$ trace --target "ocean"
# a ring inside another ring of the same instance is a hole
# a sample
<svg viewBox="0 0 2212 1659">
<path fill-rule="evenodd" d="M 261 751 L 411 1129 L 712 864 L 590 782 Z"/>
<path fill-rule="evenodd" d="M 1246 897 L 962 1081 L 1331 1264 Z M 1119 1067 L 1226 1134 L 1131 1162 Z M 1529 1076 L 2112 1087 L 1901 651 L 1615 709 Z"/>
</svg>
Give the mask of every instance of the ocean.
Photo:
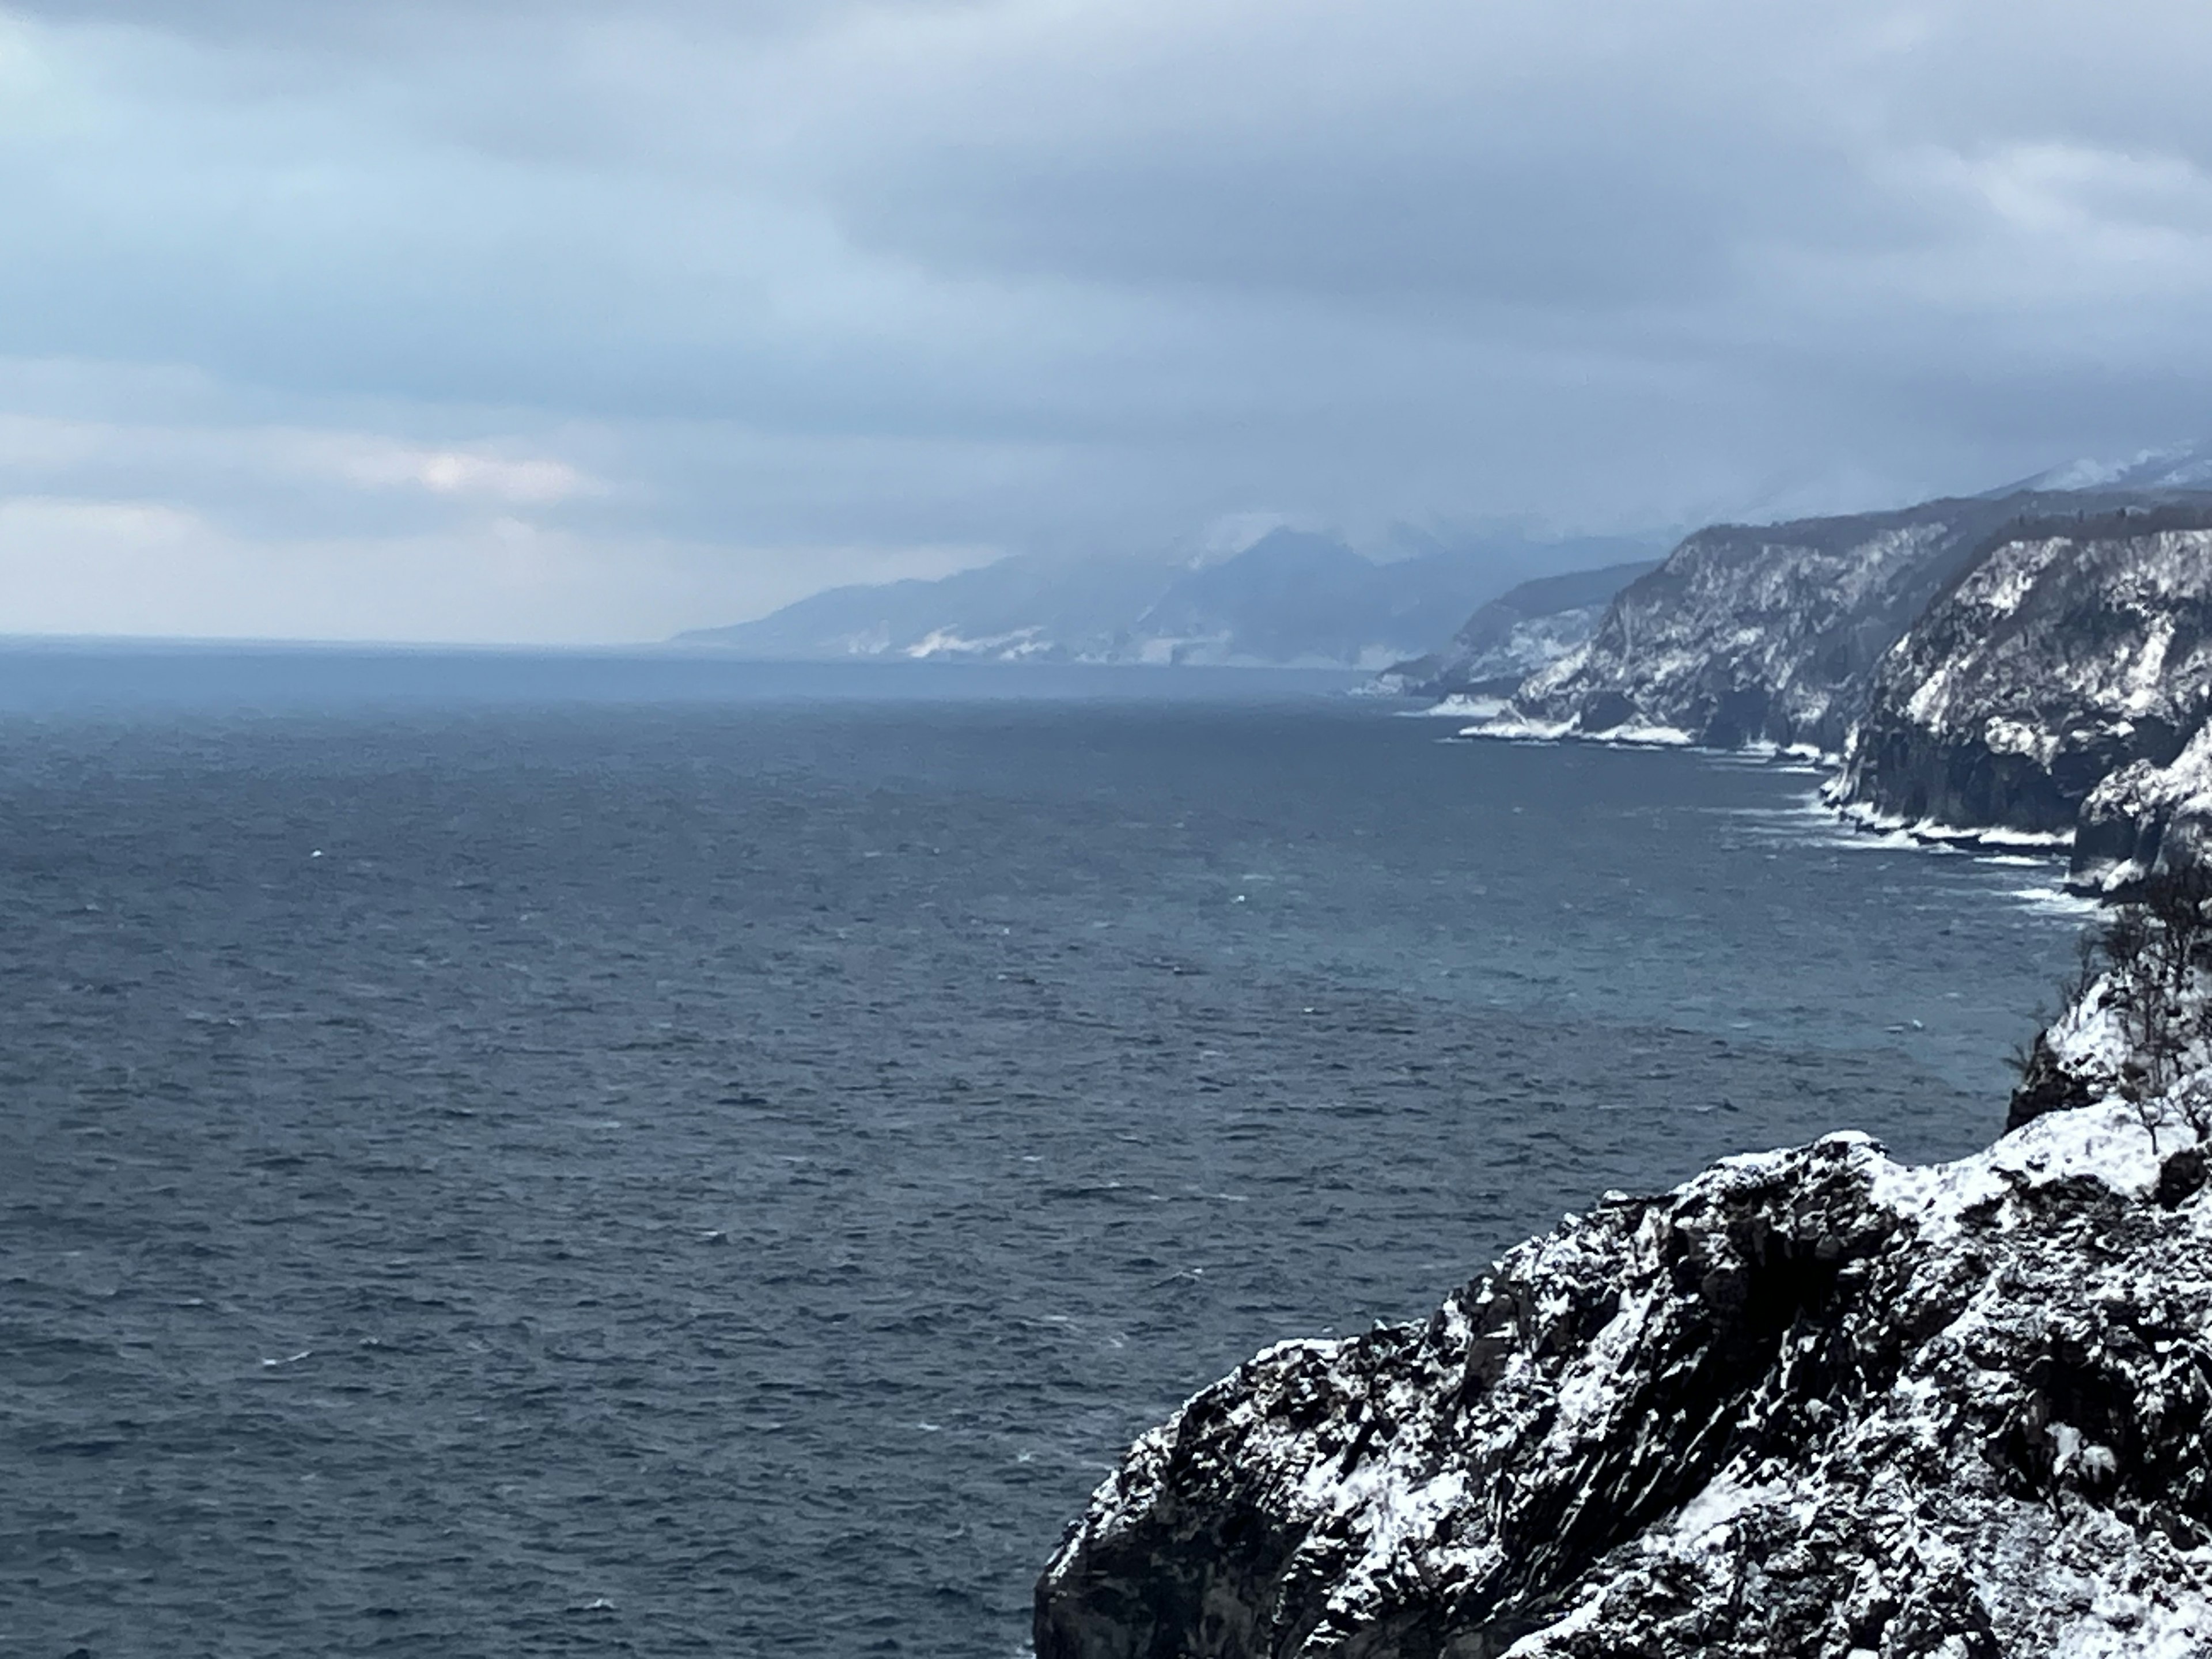
<svg viewBox="0 0 2212 1659">
<path fill-rule="evenodd" d="M 14 647 L 0 654 L 0 1655 L 1018 1655 L 1036 1571 L 1130 1437 L 1262 1345 L 1419 1316 L 1502 1250 L 1610 1188 L 1661 1189 L 1719 1156 L 1855 1127 L 1916 1159 L 1960 1154 L 2002 1127 L 2010 1048 L 2031 1034 L 2081 923 L 2050 860 L 1929 851 L 1852 834 L 1819 812 L 1805 769 L 1698 755 L 1453 741 L 1453 726 L 1343 697 L 1340 676 L 744 666 L 697 659 Z"/>
</svg>

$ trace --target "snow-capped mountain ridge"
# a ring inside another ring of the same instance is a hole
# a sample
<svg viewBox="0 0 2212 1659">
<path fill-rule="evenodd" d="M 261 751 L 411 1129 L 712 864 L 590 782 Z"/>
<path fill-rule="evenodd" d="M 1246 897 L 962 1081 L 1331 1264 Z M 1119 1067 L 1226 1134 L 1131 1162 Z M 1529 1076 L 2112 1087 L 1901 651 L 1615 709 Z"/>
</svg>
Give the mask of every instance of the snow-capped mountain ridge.
<svg viewBox="0 0 2212 1659">
<path fill-rule="evenodd" d="M 2072 842 L 2077 885 L 2119 891 L 2154 871 L 2212 850 L 2212 743 L 2191 744 L 2212 715 L 2212 491 L 2165 486 L 2212 459 L 2179 450 L 2097 475 L 2151 478 L 2156 489 L 2035 492 L 1937 501 L 1897 511 L 1760 526 L 1715 526 L 1688 537 L 1657 569 L 1622 588 L 1585 645 L 1524 678 L 1499 711 L 1466 728 L 1470 735 L 1579 737 L 1736 748 L 1761 744 L 1831 756 L 1841 765 L 1830 800 L 1870 821 L 1929 833 Z"/>
<path fill-rule="evenodd" d="M 1838 752 L 1864 708 L 1876 663 L 2008 522 L 2087 509 L 2105 498 L 2054 493 L 1940 500 L 1893 511 L 1760 526 L 1716 526 L 1693 533 L 1656 570 L 1621 590 L 1585 647 L 1531 675 L 1513 695 L 1518 719 L 1587 735 L 1626 727 L 1678 732 L 1691 741 L 1728 749 L 1758 741 Z"/>
<path fill-rule="evenodd" d="M 681 635 L 678 644 L 764 658 L 808 659 L 889 658 L 1034 662 L 1303 665 L 1378 669 L 1430 648 L 1446 630 L 1534 563 L 1595 562 L 1646 550 L 1644 542 L 1612 538 L 1547 544 L 1498 539 L 1425 547 L 1407 557 L 1378 563 L 1330 536 L 1279 527 L 1231 556 L 1199 560 L 1098 559 L 1074 562 L 1019 556 L 933 581 L 911 581 L 828 590 L 755 622 Z"/>
<path fill-rule="evenodd" d="M 2059 465 L 1991 494 L 2003 495 L 2034 491 L 2158 491 L 2212 489 L 2212 441 L 2200 441 L 2145 449 L 2123 459 L 2082 459 Z"/>
</svg>

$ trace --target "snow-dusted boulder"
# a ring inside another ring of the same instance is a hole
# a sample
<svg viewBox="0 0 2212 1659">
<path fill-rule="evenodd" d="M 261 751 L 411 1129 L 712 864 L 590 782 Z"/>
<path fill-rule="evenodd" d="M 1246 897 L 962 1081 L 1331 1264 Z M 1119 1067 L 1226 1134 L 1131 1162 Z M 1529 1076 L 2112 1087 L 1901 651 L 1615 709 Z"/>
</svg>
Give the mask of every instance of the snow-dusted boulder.
<svg viewBox="0 0 2212 1659">
<path fill-rule="evenodd" d="M 1860 1136 L 1725 1162 L 1662 1198 L 1616 1196 L 1512 1253 L 1421 1323 L 1339 1341 L 1288 1342 L 1258 1356 L 1139 1441 L 1066 1539 L 1036 1589 L 1037 1659 L 1588 1659 L 1623 1655 L 1831 1659 L 2212 1654 L 2212 1198 L 2169 1140 L 2163 1160 L 2128 1108 L 2113 1103 L 2041 1117 L 1973 1158 L 1931 1169 L 1899 1166 Z"/>
<path fill-rule="evenodd" d="M 2212 701 L 2212 511 L 2197 504 L 2081 520 L 2024 525 L 1997 538 L 1882 659 L 1842 779 L 1842 796 L 1885 815 L 1953 826 L 2067 834 L 2100 782 L 2128 768 L 2130 787 L 2151 796 L 2150 773 L 2176 760 Z M 2100 829 L 2100 845 L 2129 859 L 2140 850 L 2118 829 Z M 2113 811 L 2097 822 L 2117 826 L 2124 814 Z"/>
</svg>

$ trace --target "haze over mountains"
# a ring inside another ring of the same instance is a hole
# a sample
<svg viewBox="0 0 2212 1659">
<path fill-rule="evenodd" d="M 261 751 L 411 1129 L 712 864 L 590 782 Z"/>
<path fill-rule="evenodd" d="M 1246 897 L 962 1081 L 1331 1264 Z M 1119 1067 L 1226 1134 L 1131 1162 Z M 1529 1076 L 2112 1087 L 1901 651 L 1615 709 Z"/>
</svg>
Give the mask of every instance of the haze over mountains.
<svg viewBox="0 0 2212 1659">
<path fill-rule="evenodd" d="M 2084 459 L 2064 464 L 1990 494 L 1998 495 L 2033 490 L 2100 490 L 2148 492 L 2212 489 L 2212 441 L 2201 441 L 2145 450 L 2121 460 Z"/>
<path fill-rule="evenodd" d="M 1510 690 L 1528 675 L 1572 653 L 1589 639 L 1620 591 L 1656 569 L 1660 561 L 1651 558 L 1525 581 L 1484 605 L 1461 627 L 1443 649 L 1394 665 L 1376 683 L 1376 692 L 1396 695 L 1448 696 Z"/>
<path fill-rule="evenodd" d="M 678 643 L 778 659 L 877 658 L 1195 665 L 1296 665 L 1377 669 L 1433 649 L 1473 611 L 1526 576 L 1656 557 L 1666 544 L 1660 538 L 1607 537 L 1545 542 L 1501 537 L 1427 545 L 1407 557 L 1376 562 L 1333 537 L 1282 527 L 1219 562 L 1121 558 L 1075 562 L 1021 555 L 942 579 L 828 589 L 754 622 L 682 635 Z"/>
<path fill-rule="evenodd" d="M 1836 798 L 1887 819 L 2070 842 L 2079 884 L 2118 890 L 2212 848 L 2212 444 L 2197 443 L 2056 467 L 2002 489 L 1873 512 L 1698 530 L 1666 553 L 1631 538 L 1429 546 L 1408 558 L 1377 562 L 1331 537 L 1280 528 L 1218 564 L 1010 559 L 940 580 L 830 590 L 755 623 L 684 638 L 751 656 L 1376 667 L 1377 693 L 1488 698 L 1472 732 L 1800 748 L 1841 761 Z M 1548 572 L 1504 587 L 1515 564 Z"/>
<path fill-rule="evenodd" d="M 678 635 L 680 645 L 775 659 L 901 659 L 1160 665 L 1310 666 L 1377 670 L 1376 692 L 1431 696 L 1515 692 L 1522 714 L 1595 730 L 1638 714 L 1669 728 L 1839 747 L 1875 661 L 2006 520 L 2112 511 L 2201 495 L 2212 486 L 2212 445 L 2193 443 L 2142 452 L 2119 461 L 2076 460 L 1984 494 L 1785 524 L 1711 526 L 1676 542 L 1652 538 L 1421 539 L 1409 557 L 1371 559 L 1334 536 L 1279 527 L 1226 559 L 1058 559 L 1021 555 L 941 579 L 830 588 L 754 622 Z"/>
</svg>

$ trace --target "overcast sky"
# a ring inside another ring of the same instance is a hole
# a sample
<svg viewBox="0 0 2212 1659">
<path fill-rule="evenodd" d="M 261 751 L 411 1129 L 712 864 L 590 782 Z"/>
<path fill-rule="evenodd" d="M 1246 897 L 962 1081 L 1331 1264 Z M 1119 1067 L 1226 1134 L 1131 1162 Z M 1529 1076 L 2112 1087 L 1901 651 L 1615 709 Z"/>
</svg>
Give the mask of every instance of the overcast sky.
<svg viewBox="0 0 2212 1659">
<path fill-rule="evenodd" d="M 1183 546 L 1282 518 L 1375 541 L 1395 522 L 1611 532 L 1898 501 L 2212 432 L 2212 27 L 2200 1 L 1346 0 L 0 0 L 0 630 L 532 641 L 632 640 L 743 618 L 830 582 L 945 571 L 1016 550 L 1103 556 Z"/>
</svg>

